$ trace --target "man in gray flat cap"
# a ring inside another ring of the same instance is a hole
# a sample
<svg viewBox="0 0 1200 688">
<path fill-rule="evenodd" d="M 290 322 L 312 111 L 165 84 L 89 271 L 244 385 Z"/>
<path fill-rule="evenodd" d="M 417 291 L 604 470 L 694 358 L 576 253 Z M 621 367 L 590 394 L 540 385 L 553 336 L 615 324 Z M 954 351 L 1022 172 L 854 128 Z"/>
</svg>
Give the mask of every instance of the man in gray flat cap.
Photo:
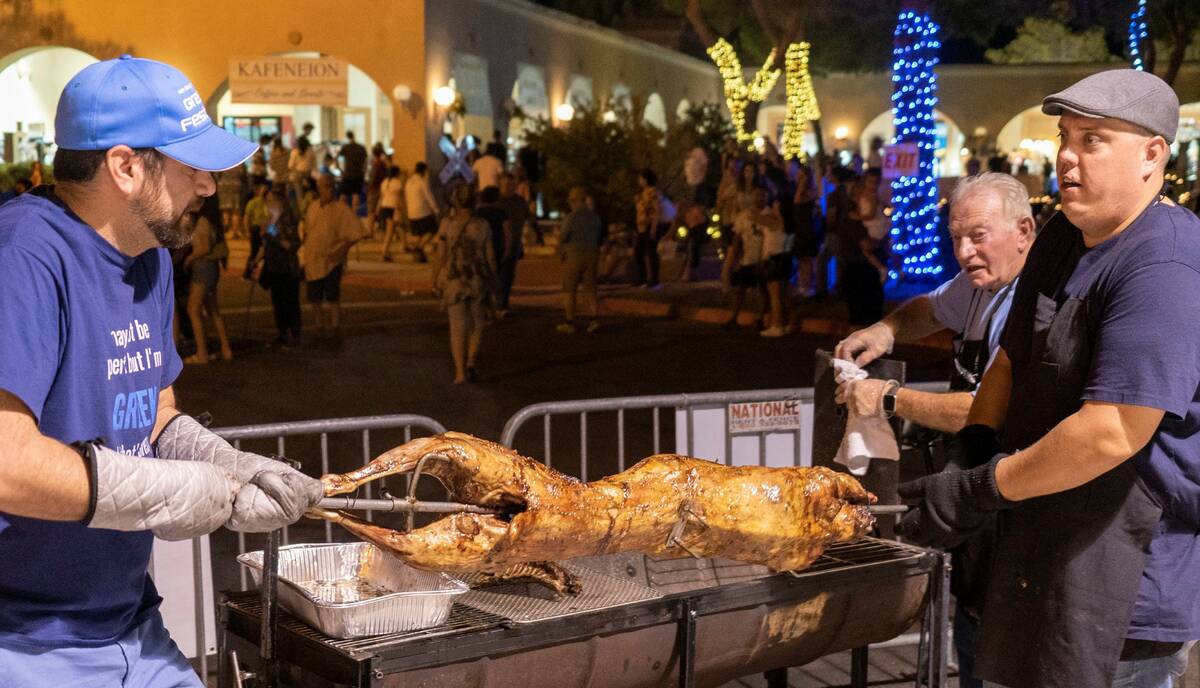
<svg viewBox="0 0 1200 688">
<path fill-rule="evenodd" d="M 1031 250 L 1015 294 L 1001 346 L 978 391 L 967 422 L 993 430 L 990 443 L 976 442 L 977 468 L 931 476 L 901 486 L 901 495 L 920 503 L 901 523 L 900 532 L 917 543 L 950 547 L 977 528 L 989 513 L 998 512 L 995 549 L 981 621 L 976 674 L 992 684 L 1012 688 L 1078 686 L 1169 688 L 1185 671 L 1187 649 L 1200 632 L 1200 323 L 1200 219 L 1163 197 L 1164 172 L 1178 125 L 1179 101 L 1170 87 L 1152 74 L 1126 69 L 1097 73 L 1043 100 L 1043 112 L 1059 117 L 1061 146 L 1056 160 L 1063 210 L 1049 221 Z"/>
</svg>

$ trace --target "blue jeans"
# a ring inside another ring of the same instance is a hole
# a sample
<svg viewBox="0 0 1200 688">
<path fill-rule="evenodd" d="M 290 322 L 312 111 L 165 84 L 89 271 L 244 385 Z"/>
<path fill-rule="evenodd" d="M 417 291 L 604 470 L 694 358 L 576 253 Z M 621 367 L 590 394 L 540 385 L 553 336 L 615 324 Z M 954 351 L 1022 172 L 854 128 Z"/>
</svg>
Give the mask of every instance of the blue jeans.
<svg viewBox="0 0 1200 688">
<path fill-rule="evenodd" d="M 1187 672 L 1188 654 L 1193 643 L 1185 643 L 1180 651 L 1167 657 L 1119 662 L 1116 675 L 1110 688 L 1177 688 L 1182 685 L 1182 677 Z M 986 688 L 1003 688 L 1002 685 L 984 681 L 982 685 Z"/>
<path fill-rule="evenodd" d="M 159 612 L 155 614 L 110 645 L 84 648 L 28 648 L 0 646 L 0 682 L 7 688 L 42 688 L 53 685 L 57 688 L 203 688 L 203 684 L 164 627 Z"/>
</svg>

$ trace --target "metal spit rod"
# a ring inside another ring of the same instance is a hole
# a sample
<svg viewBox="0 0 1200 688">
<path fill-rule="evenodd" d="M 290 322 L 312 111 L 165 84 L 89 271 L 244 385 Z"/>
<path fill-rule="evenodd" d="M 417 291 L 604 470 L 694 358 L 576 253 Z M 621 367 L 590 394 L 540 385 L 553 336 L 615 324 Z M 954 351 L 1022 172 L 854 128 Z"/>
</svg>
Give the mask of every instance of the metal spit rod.
<svg viewBox="0 0 1200 688">
<path fill-rule="evenodd" d="M 874 515 L 895 514 L 904 514 L 908 512 L 911 507 L 901 504 L 896 505 L 872 505 L 867 507 L 869 512 Z"/>
<path fill-rule="evenodd" d="M 501 513 L 500 511 L 474 505 L 450 502 L 435 502 L 393 498 L 366 499 L 348 496 L 324 497 L 318 504 L 319 508 L 335 510 L 423 513 L 470 513 L 492 515 Z"/>
</svg>

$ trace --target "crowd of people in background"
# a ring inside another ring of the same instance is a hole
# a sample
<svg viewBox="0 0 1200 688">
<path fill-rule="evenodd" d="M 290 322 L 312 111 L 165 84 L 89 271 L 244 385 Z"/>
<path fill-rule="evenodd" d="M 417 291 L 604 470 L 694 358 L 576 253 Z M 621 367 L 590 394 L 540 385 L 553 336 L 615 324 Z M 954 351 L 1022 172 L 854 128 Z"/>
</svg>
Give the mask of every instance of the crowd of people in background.
<svg viewBox="0 0 1200 688">
<path fill-rule="evenodd" d="M 879 139 L 868 153 L 785 160 L 769 142 L 756 153 L 730 140 L 714 158 L 697 146 L 665 183 L 654 169 L 638 169 L 628 217 L 605 217 L 597 210 L 593 188 L 574 187 L 560 207 L 538 193 L 546 161 L 532 148 L 511 151 L 499 132 L 465 152 L 470 178 L 438 179 L 425 161 L 403 170 L 379 142 L 368 151 L 349 130 L 340 143 L 313 144 L 313 125 L 306 123 L 291 148 L 279 134 L 262 134 L 258 151 L 244 164 L 216 175 L 216 192 L 195 215 L 196 230 L 192 244 L 176 251 L 176 337 L 193 341 L 192 365 L 233 357 L 217 297 L 217 285 L 230 256 L 227 238 L 248 240 L 249 256 L 240 275 L 270 295 L 277 333 L 270 346 L 287 349 L 301 345 L 301 291 L 312 308 L 306 342 L 336 348 L 341 342 L 340 286 L 350 248 L 366 237 L 382 238 L 381 260 L 394 263 L 397 253 L 433 266 L 433 287 L 448 315 L 455 383 L 473 382 L 485 325 L 508 315 L 513 285 L 527 248 L 546 244 L 545 228 L 556 227 L 557 258 L 561 261 L 563 320 L 554 328 L 562 334 L 593 333 L 600 327 L 599 282 L 657 291 L 665 276 L 685 282 L 720 280 L 730 312 L 727 329 L 753 325 L 762 337 L 779 338 L 798 329 L 798 302 L 835 296 L 844 300 L 851 324 L 866 325 L 883 317 L 884 285 L 901 272 L 890 242 L 890 185 L 882 179 Z M 36 162 L 8 195 L 23 192 L 45 181 L 43 167 Z M 968 173 L 1005 166 L 1003 157 L 970 160 Z M 670 275 L 664 275 L 663 257 L 671 258 Z"/>
</svg>

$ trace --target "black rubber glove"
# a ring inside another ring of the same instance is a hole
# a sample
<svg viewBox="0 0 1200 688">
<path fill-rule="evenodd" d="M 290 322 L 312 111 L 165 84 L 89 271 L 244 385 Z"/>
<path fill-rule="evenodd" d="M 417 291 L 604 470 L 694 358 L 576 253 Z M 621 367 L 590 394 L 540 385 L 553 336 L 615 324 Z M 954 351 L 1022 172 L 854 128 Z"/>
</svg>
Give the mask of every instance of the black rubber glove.
<svg viewBox="0 0 1200 688">
<path fill-rule="evenodd" d="M 999 495 L 995 480 L 995 468 L 999 461 L 1009 455 L 1000 453 L 979 467 L 961 471 L 946 471 L 898 485 L 898 494 L 904 501 L 921 500 L 902 520 L 895 530 L 907 541 L 920 546 L 950 548 L 959 544 L 985 523 L 988 515 L 1017 504 Z"/>
<path fill-rule="evenodd" d="M 986 464 L 997 454 L 1001 452 L 998 433 L 992 427 L 982 424 L 973 424 L 965 427 L 956 434 L 947 449 L 948 457 L 948 463 L 958 470 L 967 470 Z"/>
</svg>

